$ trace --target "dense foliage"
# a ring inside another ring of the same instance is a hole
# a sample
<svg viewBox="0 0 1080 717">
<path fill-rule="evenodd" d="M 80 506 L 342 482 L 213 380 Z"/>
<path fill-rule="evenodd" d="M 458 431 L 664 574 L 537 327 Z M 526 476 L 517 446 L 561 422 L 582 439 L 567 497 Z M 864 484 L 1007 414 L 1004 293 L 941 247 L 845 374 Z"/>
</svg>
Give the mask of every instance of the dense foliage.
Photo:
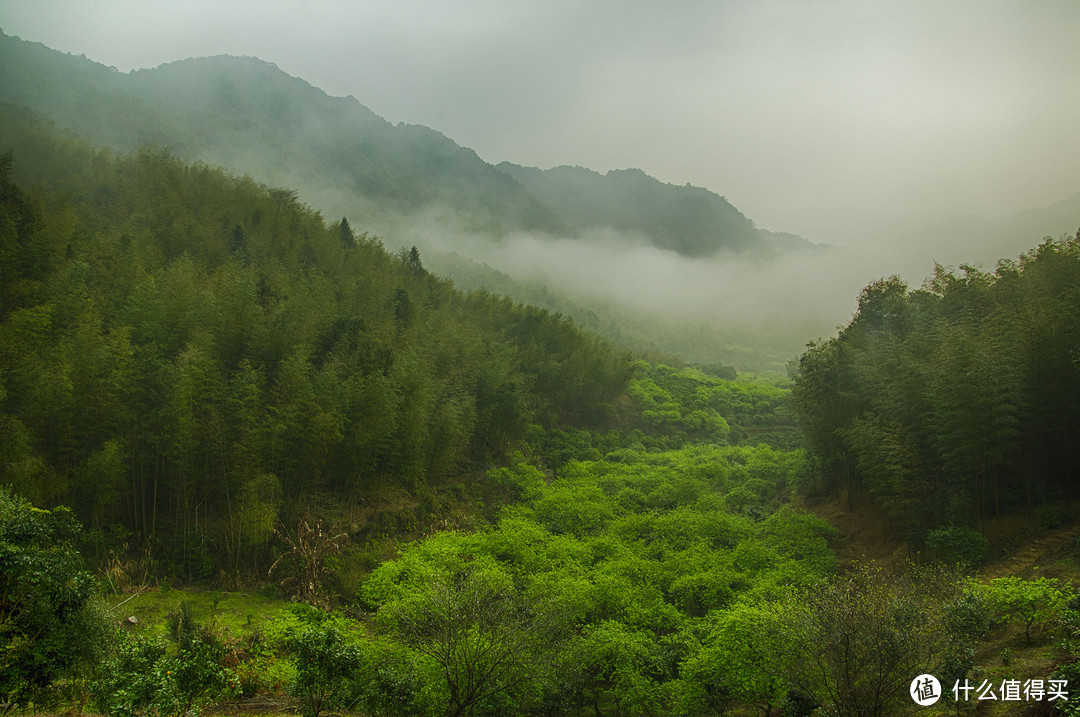
<svg viewBox="0 0 1080 717">
<path fill-rule="evenodd" d="M 52 682 L 83 669 L 101 653 L 107 630 L 100 605 L 95 601 L 92 575 L 85 569 L 75 546 L 80 527 L 66 507 L 48 511 L 36 509 L 27 500 L 12 494 L 8 486 L 0 486 L 0 714 L 39 698 Z"/>
<path fill-rule="evenodd" d="M 717 442 L 767 444 L 782 448 L 793 448 L 801 444 L 788 407 L 789 390 L 760 380 L 735 379 L 734 371 L 722 377 L 707 374 L 697 369 L 675 369 L 662 365 L 655 366 L 639 365 L 638 375 L 630 384 L 629 393 L 633 407 L 632 429 L 639 432 L 640 440 L 650 448 L 677 448 L 686 443 Z"/>
<path fill-rule="evenodd" d="M 531 424 L 589 426 L 609 420 L 633 370 L 625 356 L 561 318 L 483 293 L 462 294 L 424 269 L 417 251 L 390 256 L 375 238 L 355 234 L 346 220 L 328 224 L 287 189 L 270 189 L 201 165 L 186 165 L 153 148 L 120 159 L 48 135 L 40 119 L 8 106 L 0 121 L 2 146 L 14 149 L 0 168 L 0 446 L 9 459 L 0 464 L 0 478 L 40 505 L 70 503 L 95 531 L 117 524 L 146 538 L 154 535 L 187 579 L 251 564 L 263 551 L 278 518 L 324 504 L 370 511 L 391 499 L 418 506 L 404 522 L 437 516 L 439 483 L 504 452 Z"/>
<path fill-rule="evenodd" d="M 713 633 L 787 591 L 816 584 L 832 569 L 835 559 L 828 543 L 835 531 L 822 520 L 795 510 L 781 499 L 788 483 L 799 479 L 807 464 L 803 453 L 756 447 L 697 447 L 653 453 L 618 450 L 603 460 L 566 463 L 555 480 L 524 459 L 492 472 L 492 479 L 511 486 L 520 499 L 491 529 L 472 533 L 444 531 L 404 549 L 400 557 L 378 567 L 365 582 L 361 594 L 375 614 L 375 627 L 440 664 L 451 715 L 476 709 L 483 713 L 518 713 L 530 706 L 557 715 L 586 707 L 609 714 L 651 714 L 672 710 L 713 686 L 714 676 L 701 661 L 739 663 L 747 677 L 768 666 L 743 644 L 718 639 Z M 772 682 L 734 692 L 729 698 L 739 702 L 777 702 L 785 696 L 789 683 L 778 673 Z"/>
<path fill-rule="evenodd" d="M 118 158 L 61 137 L 30 111 L 0 104 L 0 710 L 90 706 L 111 715 L 186 715 L 235 697 L 290 694 L 306 715 L 668 715 L 684 717 L 726 713 L 891 715 L 906 712 L 911 676 L 931 671 L 947 682 L 974 676 L 976 647 L 994 629 L 1032 644 L 1059 623 L 1074 639 L 1079 621 L 1071 586 L 1054 578 L 966 580 L 949 565 L 836 567 L 835 528 L 790 503 L 791 492 L 823 490 L 874 499 L 905 538 L 926 544 L 945 563 L 969 567 L 985 558 L 989 545 L 971 525 L 1009 503 L 1031 506 L 1071 490 L 1078 467 L 1080 238 L 1050 242 L 990 276 L 966 267 L 961 278 L 942 270 L 917 292 L 893 278 L 867 287 L 851 325 L 803 355 L 793 394 L 781 383 L 736 376 L 732 367 L 636 362 L 563 317 L 482 292 L 464 293 L 427 271 L 417 248 L 394 254 L 344 220 L 328 223 L 288 189 L 263 186 L 149 146 Z M 160 627 L 104 616 L 78 546 L 79 514 L 108 586 L 117 592 L 131 576 L 120 558 L 140 555 L 140 588 L 177 581 L 255 582 L 270 573 L 301 600 L 272 617 L 249 614 L 242 638 L 181 602 Z M 452 202 L 501 180 L 426 129 L 404 128 L 393 136 L 429 160 L 391 167 L 361 142 L 348 148 L 360 169 L 383 172 L 377 198 L 396 212 L 435 199 Z M 268 85 L 284 92 L 275 132 L 294 128 L 306 111 L 266 64 L 243 61 L 244 83 L 210 59 L 193 65 L 218 72 L 209 99 L 189 87 L 200 130 L 216 130 L 201 102 L 230 116 L 216 142 L 247 128 Z M 116 98 L 82 93 L 56 110 L 104 129 Z M 139 77 L 146 95 L 183 102 L 183 65 Z M 1076 677 L 1076 644 L 1065 642 L 1055 674 Z M 5 65 L 0 80 L 32 94 L 28 79 Z M 118 89 L 117 73 L 95 67 L 96 87 Z M 137 131 L 151 131 L 165 115 L 134 113 Z M 512 221 L 546 221 L 526 201 Z M 612 177 L 644 192 L 649 182 L 632 173 Z M 341 123 L 364 114 L 349 103 L 336 105 Z M 477 186 L 451 186 L 463 167 Z M 803 434 L 797 435 L 787 401 L 792 394 Z M 491 208 L 462 200 L 475 219 Z"/>
<path fill-rule="evenodd" d="M 918 290 L 911 290 L 897 277 L 872 283 L 861 293 L 858 313 L 836 338 L 812 346 L 802 357 L 792 396 L 810 448 L 823 464 L 826 490 L 846 490 L 851 497 L 865 493 L 885 512 L 898 534 L 916 543 L 925 540 L 931 531 L 952 525 L 964 527 L 1018 505 L 1029 509 L 1075 493 L 1080 459 L 1080 236 L 1046 241 L 1016 262 L 1003 260 L 992 274 L 965 266 L 959 276 L 942 268 Z"/>
</svg>

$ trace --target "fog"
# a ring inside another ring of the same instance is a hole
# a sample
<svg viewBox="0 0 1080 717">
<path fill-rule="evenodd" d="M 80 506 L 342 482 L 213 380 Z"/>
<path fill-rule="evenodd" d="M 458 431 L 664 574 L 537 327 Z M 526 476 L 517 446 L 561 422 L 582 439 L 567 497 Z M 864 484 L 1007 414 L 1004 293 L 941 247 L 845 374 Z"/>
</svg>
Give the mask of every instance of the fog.
<svg viewBox="0 0 1080 717">
<path fill-rule="evenodd" d="M 776 332 L 793 355 L 806 341 L 829 334 L 851 317 L 859 290 L 878 277 L 899 274 L 915 287 L 940 264 L 976 263 L 988 269 L 1080 224 L 1080 94 L 1075 67 L 1080 67 L 1080 4 L 1073 0 L 868 3 L 855 0 L 653 3 L 601 0 L 597 2 L 507 3 L 484 0 L 345 3 L 337 0 L 285 3 L 134 0 L 0 0 L 2 30 L 127 71 L 189 57 L 225 54 L 258 56 L 334 95 L 351 95 L 387 120 L 431 126 L 494 165 L 503 160 L 543 168 L 566 164 L 605 170 L 637 167 L 667 183 L 704 186 L 726 197 L 763 229 L 796 233 L 825 246 L 766 259 L 725 254 L 694 260 L 650 246 L 643 238 L 601 229 L 572 239 L 521 234 L 495 239 L 464 230 L 445 206 L 402 220 L 310 176 L 300 196 L 329 217 L 348 216 L 356 229 L 381 233 L 390 247 L 420 243 L 434 251 L 454 252 L 523 278 L 653 315 Z M 290 168 L 283 167 L 258 180 L 287 184 Z"/>
<path fill-rule="evenodd" d="M 664 4 L 618 0 L 531 2 L 395 0 L 281 2 L 128 0 L 0 0 L 0 25 L 7 32 L 128 70 L 194 56 L 226 54 L 259 56 L 335 95 L 353 95 L 386 119 L 434 127 L 491 162 L 508 161 L 527 166 L 583 165 L 599 171 L 637 167 L 666 182 L 707 187 L 727 197 L 762 226 L 775 229 L 781 213 L 813 207 L 844 207 L 893 213 L 926 212 L 1004 216 L 1064 199 L 1080 191 L 1080 102 L 1075 68 L 1080 66 L 1080 4 L 1072 0 L 973 0 L 872 3 L 856 0 L 708 0 Z"/>
<path fill-rule="evenodd" d="M 558 289 L 570 297 L 596 300 L 600 306 L 616 305 L 681 327 L 683 332 L 720 330 L 688 350 L 685 335 L 678 338 L 679 346 L 663 346 L 698 362 L 733 361 L 747 369 L 775 368 L 800 353 L 808 342 L 831 336 L 854 315 L 860 290 L 879 278 L 898 275 L 916 290 L 934 273 L 937 264 L 954 271 L 967 264 L 992 272 L 1000 260 L 1016 259 L 1049 237 L 1075 234 L 1080 223 L 1079 194 L 1067 201 L 993 221 L 971 216 L 952 218 L 931 214 L 898 216 L 845 210 L 793 213 L 792 219 L 807 227 L 810 238 L 834 237 L 836 244 L 762 254 L 721 252 L 711 258 L 691 258 L 650 245 L 645 238 L 609 229 L 595 230 L 573 238 L 520 234 L 496 239 L 463 229 L 452 208 L 434 209 L 387 230 L 386 243 L 400 248 L 416 242 L 428 251 L 456 253 L 516 277 Z M 738 343 L 749 351 L 732 354 L 732 343 Z"/>
<path fill-rule="evenodd" d="M 691 258 L 650 245 L 644 238 L 609 229 L 594 230 L 572 238 L 520 233 L 497 239 L 459 228 L 450 210 L 430 212 L 389 230 L 383 240 L 395 250 L 413 244 L 422 247 L 422 258 L 437 272 L 455 273 L 438 254 L 453 253 L 501 271 L 526 284 L 548 286 L 588 312 L 594 308 L 607 320 L 618 322 L 632 315 L 667 326 L 674 336 L 657 337 L 656 347 L 681 354 L 695 362 L 733 362 L 749 369 L 776 368 L 802 351 L 808 341 L 831 335 L 851 318 L 860 289 L 885 270 L 883 257 L 836 247 L 823 246 L 799 251 L 759 254 L 722 252 L 710 258 Z M 743 350 L 733 353 L 734 343 Z"/>
<path fill-rule="evenodd" d="M 721 319 L 731 323 L 756 324 L 766 321 L 822 324 L 843 316 L 858 290 L 865 271 L 854 262 L 846 270 L 839 260 L 847 253 L 828 249 L 759 258 L 722 253 L 710 258 L 691 258 L 649 245 L 643 239 L 609 230 L 596 230 L 578 238 L 558 238 L 520 234 L 496 241 L 474 234 L 468 235 L 449 232 L 444 228 L 418 232 L 432 247 L 468 256 L 514 276 L 529 280 L 541 280 L 584 296 L 612 300 L 633 309 L 693 318 Z"/>
</svg>

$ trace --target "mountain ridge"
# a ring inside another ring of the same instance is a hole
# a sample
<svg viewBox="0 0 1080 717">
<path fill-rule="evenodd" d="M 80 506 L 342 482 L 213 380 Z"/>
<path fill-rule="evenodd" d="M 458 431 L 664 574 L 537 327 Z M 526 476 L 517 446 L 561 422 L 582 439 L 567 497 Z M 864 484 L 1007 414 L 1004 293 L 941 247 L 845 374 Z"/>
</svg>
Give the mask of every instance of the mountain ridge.
<svg viewBox="0 0 1080 717">
<path fill-rule="evenodd" d="M 639 235 L 657 247 L 690 256 L 709 256 L 721 251 L 773 253 L 780 247 L 723 197 L 707 189 L 666 184 L 637 169 L 624 169 L 575 178 L 591 190 L 572 203 L 554 198 L 560 189 L 529 181 L 525 169 L 506 162 L 494 165 L 435 129 L 416 124 L 390 123 L 353 96 L 337 97 L 259 57 L 224 55 L 188 58 L 125 73 L 96 62 L 0 33 L 0 99 L 28 106 L 95 143 L 129 151 L 147 143 L 170 147 L 184 158 L 216 164 L 270 183 L 296 187 L 314 206 L 330 214 L 362 214 L 377 231 L 394 231 L 408 217 L 432 212 L 438 221 L 498 237 L 524 232 L 575 238 L 593 228 L 606 227 Z M 551 168 L 546 176 L 566 180 L 564 168 Z"/>
<path fill-rule="evenodd" d="M 706 189 L 662 183 L 636 167 L 601 173 L 584 167 L 563 165 L 546 170 L 524 167 L 503 161 L 497 167 L 511 175 L 549 207 L 566 223 L 581 230 L 609 227 L 619 230 L 640 233 L 648 237 L 655 246 L 689 256 L 706 256 L 722 249 L 738 251 L 749 249 L 757 237 L 757 230 L 753 223 L 722 197 Z M 718 235 L 724 238 L 724 242 L 717 242 Z"/>
</svg>

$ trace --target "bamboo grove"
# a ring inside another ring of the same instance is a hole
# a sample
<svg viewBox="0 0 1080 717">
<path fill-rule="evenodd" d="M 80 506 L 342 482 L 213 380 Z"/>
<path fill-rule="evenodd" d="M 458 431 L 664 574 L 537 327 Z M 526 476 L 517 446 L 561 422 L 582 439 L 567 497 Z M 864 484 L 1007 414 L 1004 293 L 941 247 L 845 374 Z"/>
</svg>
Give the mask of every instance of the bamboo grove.
<svg viewBox="0 0 1080 717">
<path fill-rule="evenodd" d="M 418 252 L 389 253 L 376 238 L 354 233 L 347 220 L 328 222 L 300 202 L 292 190 L 270 188 L 203 165 L 185 165 L 166 152 L 148 148 L 121 158 L 57 136 L 27 110 L 4 106 L 0 120 L 5 148 L 0 182 L 0 480 L 41 506 L 72 504 L 88 529 L 141 536 L 188 579 L 265 564 L 275 521 L 314 509 L 368 511 L 394 494 L 423 520 L 438 518 L 440 480 L 482 468 L 533 425 L 601 425 L 612 413 L 611 401 L 624 393 L 634 366 L 623 354 L 560 317 L 481 292 L 465 294 L 425 270 Z"/>
<path fill-rule="evenodd" d="M 984 520 L 1020 509 L 1029 510 L 1074 494 L 1080 471 L 1080 235 L 1046 241 L 1016 261 L 1002 260 L 992 273 L 962 265 L 959 275 L 939 266 L 933 277 L 914 291 L 896 277 L 873 282 L 860 294 L 856 316 L 831 340 L 811 345 L 801 359 L 792 394 L 794 405 L 809 446 L 822 464 L 825 491 L 846 491 L 850 501 L 866 496 L 882 509 L 894 532 L 919 545 L 931 530 L 952 526 L 978 529 Z"/>
</svg>

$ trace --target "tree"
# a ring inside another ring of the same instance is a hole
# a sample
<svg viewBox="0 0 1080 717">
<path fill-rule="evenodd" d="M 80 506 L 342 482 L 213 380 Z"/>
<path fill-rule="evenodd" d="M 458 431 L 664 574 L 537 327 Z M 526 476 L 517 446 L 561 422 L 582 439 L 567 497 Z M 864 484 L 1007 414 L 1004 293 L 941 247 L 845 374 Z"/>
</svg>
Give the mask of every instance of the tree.
<svg viewBox="0 0 1080 717">
<path fill-rule="evenodd" d="M 976 587 L 974 592 L 985 600 L 991 612 L 1002 623 L 1017 621 L 1024 625 L 1025 641 L 1031 642 L 1030 629 L 1037 623 L 1047 622 L 1057 614 L 1065 604 L 1067 597 L 1059 586 L 1057 579 L 1039 578 L 1032 580 L 1025 580 L 1017 576 L 1003 576 Z"/>
<path fill-rule="evenodd" d="M 722 715 L 731 704 L 757 704 L 767 716 L 785 695 L 787 687 L 783 674 L 781 656 L 772 648 L 783 628 L 778 613 L 765 607 L 740 604 L 727 611 L 713 614 L 711 628 L 701 648 L 695 651 L 680 665 L 679 698 L 684 709 L 695 713 L 705 711 Z"/>
<path fill-rule="evenodd" d="M 662 703 L 662 682 L 671 676 L 673 665 L 666 659 L 665 651 L 654 633 L 648 630 L 635 629 L 615 620 L 603 620 L 586 628 L 583 635 L 575 643 L 571 652 L 583 680 L 582 693 L 592 705 L 596 714 L 601 715 L 601 706 L 605 701 L 614 705 L 615 715 L 632 714 L 654 714 Z"/>
<path fill-rule="evenodd" d="M 345 699 L 350 692 L 352 676 L 361 666 L 361 654 L 358 646 L 349 642 L 335 619 L 325 618 L 301 631 L 289 644 L 296 672 L 296 677 L 291 687 L 291 693 L 302 699 L 304 717 L 318 717 L 324 710 L 343 707 Z"/>
<path fill-rule="evenodd" d="M 416 246 L 412 246 L 407 253 L 403 252 L 404 262 L 411 274 L 416 278 L 420 278 L 426 275 L 427 273 L 423 266 L 419 251 Z"/>
<path fill-rule="evenodd" d="M 858 717 L 893 715 L 911 702 L 907 692 L 912 676 L 939 671 L 957 649 L 960 641 L 949 631 L 945 606 L 960 587 L 952 573 L 910 569 L 894 576 L 879 568 L 858 565 L 850 574 L 836 576 L 821 585 L 795 594 L 782 605 L 780 638 L 774 643 L 790 684 L 799 692 L 811 696 L 832 715 Z"/>
<path fill-rule="evenodd" d="M 356 244 L 356 237 L 346 217 L 343 217 L 339 225 L 339 234 L 342 246 L 348 249 L 353 248 Z"/>
<path fill-rule="evenodd" d="M 5 713 L 15 707 L 40 698 L 57 679 L 71 674 L 96 656 L 108 633 L 107 619 L 94 600 L 93 577 L 82 566 L 82 559 L 74 546 L 81 529 L 68 509 L 60 508 L 50 511 L 34 508 L 28 501 L 11 493 L 7 487 L 0 487 L 0 712 Z"/>
<path fill-rule="evenodd" d="M 369 717 L 433 717 L 441 712 L 447 700 L 440 691 L 439 668 L 430 658 L 406 646 L 391 640 L 375 638 L 359 642 L 360 664 L 354 676 L 354 694 L 356 701 L 351 708 Z"/>
<path fill-rule="evenodd" d="M 36 238 L 42 222 L 40 208 L 11 178 L 14 166 L 14 154 L 9 151 L 0 156 L 0 318 L 6 317 L 7 313 L 28 294 L 33 286 L 32 280 L 40 279 L 45 268 L 44 261 L 48 256 L 42 251 L 43 243 Z"/>
<path fill-rule="evenodd" d="M 508 572 L 489 556 L 469 554 L 464 536 L 443 532 L 376 569 L 363 588 L 367 599 L 378 606 L 378 621 L 405 644 L 439 664 L 446 687 L 448 717 L 463 715 L 484 702 L 511 697 L 518 704 L 528 701 L 528 685 L 545 669 L 554 633 L 539 605 L 528 605 Z"/>
</svg>

